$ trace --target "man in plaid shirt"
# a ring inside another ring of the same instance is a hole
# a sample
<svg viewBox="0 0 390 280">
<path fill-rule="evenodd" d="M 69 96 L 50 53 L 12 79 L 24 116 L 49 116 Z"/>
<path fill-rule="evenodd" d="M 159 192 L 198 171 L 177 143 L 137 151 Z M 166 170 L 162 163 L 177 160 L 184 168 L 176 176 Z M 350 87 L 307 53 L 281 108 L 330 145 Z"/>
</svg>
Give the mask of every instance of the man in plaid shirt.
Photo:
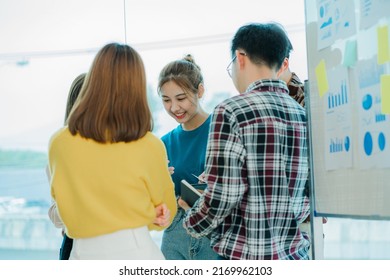
<svg viewBox="0 0 390 280">
<path fill-rule="evenodd" d="M 240 95 L 227 99 L 214 109 L 207 146 L 205 173 L 208 186 L 196 204 L 190 209 L 183 200 L 179 200 L 179 205 L 187 210 L 184 225 L 189 233 L 195 237 L 208 236 L 211 240 L 211 247 L 224 259 L 308 259 L 309 242 L 301 233 L 298 226 L 309 214 L 309 202 L 303 193 L 308 173 L 308 165 L 305 110 L 294 99 L 290 97 L 286 83 L 278 79 L 288 65 L 288 60 L 285 60 L 288 41 L 286 34 L 278 24 L 269 24 L 251 24 L 241 27 L 234 36 L 231 49 L 232 60 L 227 69 Z"/>
</svg>

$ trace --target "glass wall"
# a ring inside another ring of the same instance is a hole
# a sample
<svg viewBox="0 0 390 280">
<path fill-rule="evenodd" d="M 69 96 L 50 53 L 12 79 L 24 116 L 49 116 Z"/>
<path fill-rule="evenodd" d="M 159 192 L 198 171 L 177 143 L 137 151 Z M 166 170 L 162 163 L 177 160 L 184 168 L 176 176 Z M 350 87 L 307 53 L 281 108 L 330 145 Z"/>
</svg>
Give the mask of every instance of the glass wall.
<svg viewBox="0 0 390 280">
<path fill-rule="evenodd" d="M 155 121 L 155 134 L 161 136 L 177 125 L 164 111 L 156 90 L 158 73 L 166 63 L 190 53 L 202 69 L 205 79 L 206 92 L 203 102 L 204 107 L 210 112 L 215 105 L 224 99 L 237 93 L 226 71 L 226 67 L 230 60 L 230 40 L 235 31 L 243 24 L 262 21 L 277 21 L 284 25 L 294 46 L 294 51 L 291 56 L 291 68 L 303 80 L 307 79 L 305 30 L 303 1 L 261 1 L 243 0 L 239 3 L 229 0 L 200 1 L 148 0 L 139 1 L 127 0 L 33 0 L 0 0 L 0 9 L 0 92 L 0 259 L 56 259 L 61 242 L 61 230 L 53 227 L 46 214 L 51 202 L 50 190 L 44 170 L 47 163 L 47 147 L 50 136 L 63 125 L 66 101 L 70 85 L 75 77 L 89 69 L 92 60 L 98 49 L 108 42 L 128 43 L 137 49 L 143 57 L 147 73 L 149 95 Z M 339 242 L 349 242 L 339 228 L 350 228 L 354 221 L 334 222 L 330 219 L 325 228 L 325 253 L 330 258 L 344 258 Z M 161 233 L 152 233 L 157 243 L 161 242 Z M 365 235 L 364 241 L 367 246 L 370 235 Z M 388 254 L 382 253 L 376 256 L 390 258 Z M 370 258 L 370 255 L 360 254 L 361 258 Z"/>
</svg>

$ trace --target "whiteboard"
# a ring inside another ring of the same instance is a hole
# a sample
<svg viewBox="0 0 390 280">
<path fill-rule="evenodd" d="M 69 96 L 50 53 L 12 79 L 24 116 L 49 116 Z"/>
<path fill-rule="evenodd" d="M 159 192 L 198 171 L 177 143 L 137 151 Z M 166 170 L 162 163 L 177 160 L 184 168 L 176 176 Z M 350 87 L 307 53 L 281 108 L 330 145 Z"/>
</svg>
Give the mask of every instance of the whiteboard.
<svg viewBox="0 0 390 280">
<path fill-rule="evenodd" d="M 390 219 L 390 51 L 389 35 L 390 25 L 390 1 L 382 0 L 305 0 L 305 6 L 308 72 L 308 81 L 306 90 L 311 169 L 312 204 L 315 216 L 342 217 L 368 219 Z"/>
</svg>

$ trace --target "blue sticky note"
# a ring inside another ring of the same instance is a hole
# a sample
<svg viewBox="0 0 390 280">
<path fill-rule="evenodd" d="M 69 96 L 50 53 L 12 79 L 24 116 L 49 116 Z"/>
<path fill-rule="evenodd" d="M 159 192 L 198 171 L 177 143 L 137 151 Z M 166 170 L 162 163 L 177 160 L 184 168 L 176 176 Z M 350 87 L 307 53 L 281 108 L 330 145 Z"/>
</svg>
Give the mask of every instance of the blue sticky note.
<svg viewBox="0 0 390 280">
<path fill-rule="evenodd" d="M 346 67 L 351 67 L 356 63 L 357 59 L 357 41 L 355 40 L 350 40 L 346 42 L 345 47 L 344 55 L 343 60 L 343 65 Z"/>
</svg>

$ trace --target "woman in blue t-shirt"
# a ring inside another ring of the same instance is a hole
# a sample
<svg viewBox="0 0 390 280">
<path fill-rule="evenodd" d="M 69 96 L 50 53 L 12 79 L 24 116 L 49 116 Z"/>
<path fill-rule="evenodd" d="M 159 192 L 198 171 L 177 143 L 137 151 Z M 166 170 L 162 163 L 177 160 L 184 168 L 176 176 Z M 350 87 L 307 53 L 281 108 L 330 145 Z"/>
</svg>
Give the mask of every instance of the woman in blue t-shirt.
<svg viewBox="0 0 390 280">
<path fill-rule="evenodd" d="M 200 67 L 196 65 L 191 55 L 188 55 L 182 59 L 174 61 L 166 65 L 162 70 L 159 77 L 158 91 L 161 97 L 166 112 L 180 124 L 177 127 L 162 137 L 162 140 L 165 144 L 168 156 L 170 169 L 175 187 L 176 196 L 180 197 L 180 183 L 183 178 L 192 184 L 198 182 L 194 175 L 200 175 L 204 170 L 206 149 L 210 122 L 210 115 L 202 109 L 200 102 L 205 90 L 203 78 Z M 190 236 L 183 227 L 183 222 L 184 210 L 179 210 L 170 227 L 165 230 L 163 236 L 161 249 L 166 259 L 175 260 L 196 260 L 217 259 L 218 255 L 211 249 L 209 239 L 205 238 L 197 239 Z"/>
</svg>

